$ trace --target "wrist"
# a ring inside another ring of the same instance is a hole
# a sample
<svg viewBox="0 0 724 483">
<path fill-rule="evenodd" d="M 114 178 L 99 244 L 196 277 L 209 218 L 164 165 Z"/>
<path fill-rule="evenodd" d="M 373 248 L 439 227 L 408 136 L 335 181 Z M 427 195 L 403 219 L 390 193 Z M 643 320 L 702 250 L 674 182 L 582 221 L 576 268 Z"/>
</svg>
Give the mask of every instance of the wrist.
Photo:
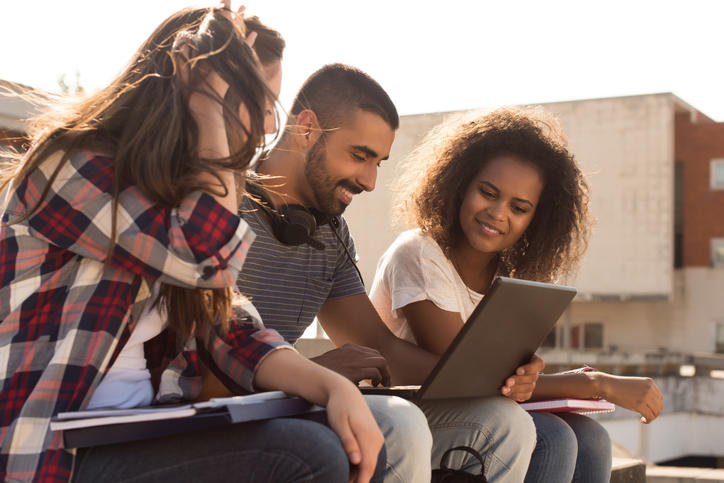
<svg viewBox="0 0 724 483">
<path fill-rule="evenodd" d="M 606 399 L 608 392 L 608 385 L 606 379 L 606 374 L 599 372 L 591 372 L 586 374 L 591 384 L 592 398 L 599 399 Z"/>
</svg>

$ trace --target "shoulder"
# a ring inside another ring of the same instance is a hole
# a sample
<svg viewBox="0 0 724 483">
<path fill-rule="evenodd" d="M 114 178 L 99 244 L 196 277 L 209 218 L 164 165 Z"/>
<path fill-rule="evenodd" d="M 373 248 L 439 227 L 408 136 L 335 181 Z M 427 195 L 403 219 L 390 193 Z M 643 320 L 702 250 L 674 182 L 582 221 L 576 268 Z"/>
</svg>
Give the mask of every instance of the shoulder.
<svg viewBox="0 0 724 483">
<path fill-rule="evenodd" d="M 386 254 L 392 257 L 409 259 L 413 258 L 418 260 L 437 259 L 444 259 L 445 256 L 438 244 L 429 236 L 425 234 L 419 229 L 412 229 L 401 233 L 387 250 Z"/>
<path fill-rule="evenodd" d="M 390 270 L 397 271 L 400 269 L 407 271 L 412 270 L 417 270 L 423 258 L 423 252 L 427 241 L 425 236 L 421 234 L 419 229 L 413 229 L 401 233 L 386 250 L 380 259 L 378 265 L 378 270 L 386 272 Z"/>
<path fill-rule="evenodd" d="M 344 216 L 340 215 L 335 217 L 331 222 L 334 229 L 335 227 L 341 237 L 350 237 L 351 235 L 348 224 Z"/>
</svg>

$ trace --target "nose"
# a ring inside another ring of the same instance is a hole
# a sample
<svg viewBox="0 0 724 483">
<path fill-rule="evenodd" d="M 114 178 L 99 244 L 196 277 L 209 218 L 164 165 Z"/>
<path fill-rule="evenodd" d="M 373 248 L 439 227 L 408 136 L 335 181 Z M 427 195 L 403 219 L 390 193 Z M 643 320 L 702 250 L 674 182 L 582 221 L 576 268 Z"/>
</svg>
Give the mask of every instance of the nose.
<svg viewBox="0 0 724 483">
<path fill-rule="evenodd" d="M 489 215 L 492 219 L 499 220 L 504 220 L 505 210 L 504 203 L 500 202 L 493 202 L 488 206 L 486 210 Z"/>
<path fill-rule="evenodd" d="M 378 167 L 376 162 L 370 161 L 363 171 L 357 178 L 357 184 L 363 188 L 366 191 L 370 192 L 374 190 L 376 182 L 377 172 Z"/>
</svg>

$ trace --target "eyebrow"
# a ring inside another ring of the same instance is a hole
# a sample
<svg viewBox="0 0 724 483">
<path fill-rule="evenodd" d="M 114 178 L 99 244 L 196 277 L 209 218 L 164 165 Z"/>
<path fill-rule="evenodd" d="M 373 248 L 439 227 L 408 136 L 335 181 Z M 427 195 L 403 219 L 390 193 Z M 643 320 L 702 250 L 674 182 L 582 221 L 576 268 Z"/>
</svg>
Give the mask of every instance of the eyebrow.
<svg viewBox="0 0 724 483">
<path fill-rule="evenodd" d="M 500 189 L 492 183 L 488 181 L 480 181 L 480 184 L 483 184 L 493 189 L 498 193 L 500 192 Z M 522 198 L 514 197 L 513 200 L 521 203 L 525 203 L 530 205 L 531 207 L 535 207 L 535 205 L 529 200 Z"/>
<path fill-rule="evenodd" d="M 361 145 L 352 145 L 354 146 L 350 146 L 355 150 L 360 151 L 364 153 L 373 158 L 375 158 L 379 157 L 379 154 L 375 151 L 367 146 Z M 388 156 L 385 157 L 380 160 L 386 160 L 390 157 Z"/>
</svg>

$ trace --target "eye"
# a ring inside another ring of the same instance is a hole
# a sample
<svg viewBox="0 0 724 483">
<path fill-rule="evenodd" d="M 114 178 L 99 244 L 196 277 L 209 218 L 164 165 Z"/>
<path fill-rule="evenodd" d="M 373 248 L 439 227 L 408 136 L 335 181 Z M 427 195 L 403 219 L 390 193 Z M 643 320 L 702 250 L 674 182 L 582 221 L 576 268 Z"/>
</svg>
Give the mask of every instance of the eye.
<svg viewBox="0 0 724 483">
<path fill-rule="evenodd" d="M 357 154 L 353 152 L 352 151 L 351 155 L 356 161 L 360 161 L 361 162 L 365 161 L 365 159 L 364 157 Z"/>
<path fill-rule="evenodd" d="M 529 211 L 525 208 L 518 206 L 513 205 L 512 210 L 515 213 L 520 214 L 524 214 L 528 212 Z"/>
<path fill-rule="evenodd" d="M 482 196 L 488 199 L 493 199 L 495 198 L 495 194 L 483 188 L 479 188 L 479 191 Z"/>
</svg>

